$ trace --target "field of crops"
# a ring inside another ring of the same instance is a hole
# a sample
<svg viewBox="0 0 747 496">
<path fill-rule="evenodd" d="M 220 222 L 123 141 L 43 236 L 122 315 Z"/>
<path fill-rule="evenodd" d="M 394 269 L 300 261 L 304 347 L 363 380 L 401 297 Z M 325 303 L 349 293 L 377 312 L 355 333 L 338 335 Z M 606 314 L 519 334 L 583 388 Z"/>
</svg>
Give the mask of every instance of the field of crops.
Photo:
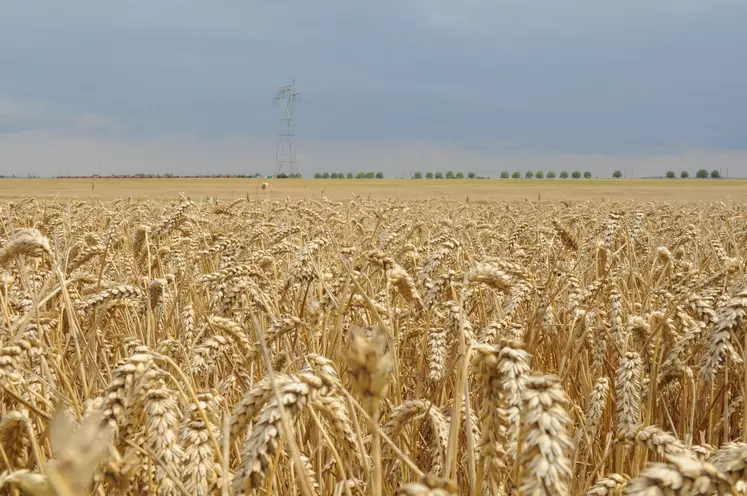
<svg viewBox="0 0 747 496">
<path fill-rule="evenodd" d="M 0 493 L 68 496 L 88 494 L 235 495 L 241 494 L 338 495 L 747 494 L 747 366 L 747 297 L 743 251 L 747 245 L 747 206 L 741 203 L 591 202 L 454 202 L 366 199 L 288 201 L 255 194 L 219 203 L 179 197 L 164 201 L 22 199 L 0 203 Z"/>
<path fill-rule="evenodd" d="M 171 200 L 182 192 L 197 201 L 208 198 L 227 200 L 248 196 L 253 200 L 267 199 L 283 201 L 289 198 L 297 201 L 325 197 L 334 201 L 344 201 L 354 196 L 412 200 L 490 201 L 561 200 L 622 201 L 709 201 L 730 200 L 747 202 L 747 179 L 696 180 L 632 179 L 536 180 L 456 180 L 424 180 L 402 179 L 365 180 L 349 179 L 215 179 L 209 178 L 187 179 L 181 178 L 163 179 L 0 179 L 0 200 L 16 201 L 27 197 L 64 199 L 93 198 L 101 200 L 112 200 L 124 198 Z M 270 189 L 264 192 L 260 187 L 265 180 L 270 182 Z"/>
</svg>

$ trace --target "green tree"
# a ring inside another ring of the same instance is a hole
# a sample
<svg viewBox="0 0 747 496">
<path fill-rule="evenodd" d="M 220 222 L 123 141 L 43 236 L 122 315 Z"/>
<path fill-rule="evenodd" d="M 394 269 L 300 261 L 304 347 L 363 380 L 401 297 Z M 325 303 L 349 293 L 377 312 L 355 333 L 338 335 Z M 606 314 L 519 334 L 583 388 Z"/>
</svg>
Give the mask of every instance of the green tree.
<svg viewBox="0 0 747 496">
<path fill-rule="evenodd" d="M 425 177 L 427 178 L 425 179 L 433 179 L 434 175 L 432 172 L 427 172 Z"/>
<path fill-rule="evenodd" d="M 472 179 L 476 177 L 475 173 L 473 172 L 469 172 L 468 174 L 468 178 Z"/>
<path fill-rule="evenodd" d="M 322 174 L 317 172 L 317 173 L 314 174 L 314 178 L 317 179 L 318 179 L 322 178 Z"/>
<path fill-rule="evenodd" d="M 449 170 L 448 172 L 447 170 L 445 177 L 448 179 L 454 179 L 455 176 L 454 175 L 453 171 Z"/>
<path fill-rule="evenodd" d="M 525 176 L 526 179 L 532 179 L 534 175 L 532 171 L 526 171 Z"/>
<path fill-rule="evenodd" d="M 622 172 L 619 170 L 615 170 L 612 175 L 613 178 L 621 178 L 622 176 Z"/>
<path fill-rule="evenodd" d="M 458 179 L 462 179 L 464 178 L 464 174 L 461 172 L 457 172 L 455 176 L 457 180 Z"/>
<path fill-rule="evenodd" d="M 549 179 L 554 179 L 556 177 L 556 173 L 555 172 L 551 170 L 550 172 L 549 170 L 546 177 Z"/>
<path fill-rule="evenodd" d="M 572 173 L 572 178 L 577 179 L 581 177 L 581 172 L 577 170 L 574 170 Z"/>
<path fill-rule="evenodd" d="M 684 179 L 689 178 L 689 172 L 687 171 L 681 171 L 680 176 L 680 177 Z"/>
<path fill-rule="evenodd" d="M 539 179 L 543 179 L 544 178 L 544 174 L 542 170 L 538 170 L 535 174 L 535 178 Z"/>
<path fill-rule="evenodd" d="M 711 178 L 716 179 L 721 177 L 719 171 L 714 169 L 714 170 L 711 171 L 710 176 Z"/>
<path fill-rule="evenodd" d="M 422 179 L 423 177 L 423 176 L 422 172 L 418 171 L 416 171 L 413 176 L 414 179 Z"/>
<path fill-rule="evenodd" d="M 510 176 L 509 172 L 505 171 L 504 171 L 500 173 L 500 178 L 503 179 L 508 179 Z"/>
<path fill-rule="evenodd" d="M 667 178 L 672 179 L 676 177 L 674 172 L 672 171 L 667 171 L 666 176 Z"/>
<path fill-rule="evenodd" d="M 435 175 L 435 179 L 443 179 L 443 173 L 441 172 L 436 172 Z"/>
<path fill-rule="evenodd" d="M 708 173 L 706 169 L 699 169 L 696 174 L 696 177 L 699 178 L 706 178 L 708 177 Z"/>
<path fill-rule="evenodd" d="M 338 177 L 337 173 L 334 172 L 330 174 L 330 178 L 335 179 L 339 178 Z"/>
<path fill-rule="evenodd" d="M 345 178 L 345 174 L 343 173 L 338 173 L 338 179 L 343 179 Z"/>
<path fill-rule="evenodd" d="M 588 179 L 592 177 L 592 175 L 589 171 L 585 171 L 583 174 L 583 177 L 586 179 Z"/>
<path fill-rule="evenodd" d="M 564 170 L 563 169 L 560 173 L 560 178 L 563 179 L 567 179 L 568 177 L 568 172 Z"/>
<path fill-rule="evenodd" d="M 378 179 L 383 179 L 384 177 L 384 176 L 383 172 L 377 172 L 375 177 Z"/>
<path fill-rule="evenodd" d="M 349 179 L 353 179 L 354 178 L 354 174 L 352 172 L 348 172 L 346 176 L 348 180 Z"/>
<path fill-rule="evenodd" d="M 365 179 L 366 177 L 366 173 L 362 172 L 358 172 L 356 175 L 356 178 L 359 179 Z"/>
<path fill-rule="evenodd" d="M 327 179 L 328 179 L 330 175 L 329 174 L 328 172 L 324 172 L 322 175 L 322 178 Z"/>
<path fill-rule="evenodd" d="M 517 171 L 515 171 L 512 175 L 511 177 L 514 179 L 520 179 L 521 177 L 521 173 Z"/>
<path fill-rule="evenodd" d="M 371 179 L 375 178 L 375 176 L 374 172 L 368 172 L 365 174 L 365 178 L 367 179 Z"/>
</svg>

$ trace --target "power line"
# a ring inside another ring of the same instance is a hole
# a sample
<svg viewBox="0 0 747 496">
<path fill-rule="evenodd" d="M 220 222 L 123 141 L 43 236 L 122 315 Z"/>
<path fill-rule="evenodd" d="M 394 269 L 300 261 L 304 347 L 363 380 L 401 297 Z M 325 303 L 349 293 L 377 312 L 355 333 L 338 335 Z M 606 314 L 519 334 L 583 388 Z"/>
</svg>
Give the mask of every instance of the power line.
<svg viewBox="0 0 747 496">
<path fill-rule="evenodd" d="M 301 96 L 295 89 L 295 78 L 292 83 L 281 86 L 273 101 L 274 104 L 279 106 L 280 112 L 280 120 L 279 137 L 276 152 L 276 166 L 275 177 L 282 172 L 292 174 L 297 173 L 296 164 L 296 156 L 294 144 L 294 126 L 293 113 L 294 103 L 300 100 Z"/>
</svg>

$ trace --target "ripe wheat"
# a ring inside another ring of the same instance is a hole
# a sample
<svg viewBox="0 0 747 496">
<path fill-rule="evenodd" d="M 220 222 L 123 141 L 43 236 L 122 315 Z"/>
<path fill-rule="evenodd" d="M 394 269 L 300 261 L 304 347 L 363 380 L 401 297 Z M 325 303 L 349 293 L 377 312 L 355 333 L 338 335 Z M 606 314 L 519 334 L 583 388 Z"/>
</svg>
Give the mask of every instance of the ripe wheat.
<svg viewBox="0 0 747 496">
<path fill-rule="evenodd" d="M 0 205 L 0 493 L 39 495 L 228 495 L 251 494 L 356 495 L 747 494 L 747 380 L 745 376 L 747 293 L 742 255 L 747 248 L 747 206 L 737 203 L 532 202 L 508 203 L 382 200 L 356 197 L 344 202 L 275 200 L 269 187 L 262 194 L 221 203 L 177 197 L 171 201 L 76 201 L 29 199 Z"/>
</svg>

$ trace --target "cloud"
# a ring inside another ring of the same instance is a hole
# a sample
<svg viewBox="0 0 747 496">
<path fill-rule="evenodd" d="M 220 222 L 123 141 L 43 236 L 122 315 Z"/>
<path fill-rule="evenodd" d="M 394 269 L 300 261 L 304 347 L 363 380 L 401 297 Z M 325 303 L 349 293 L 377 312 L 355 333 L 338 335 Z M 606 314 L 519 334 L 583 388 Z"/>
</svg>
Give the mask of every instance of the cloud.
<svg viewBox="0 0 747 496">
<path fill-rule="evenodd" d="M 508 150 L 500 147 L 482 147 L 475 149 L 456 144 L 425 141 L 330 141 L 298 140 L 299 170 L 308 177 L 315 172 L 383 171 L 387 177 L 409 177 L 414 171 L 471 171 L 496 178 L 501 171 L 552 170 L 589 170 L 596 176 L 609 177 L 614 169 L 627 169 L 629 176 L 663 175 L 667 170 L 689 170 L 692 174 L 701 167 L 729 170 L 731 176 L 747 175 L 743 165 L 747 162 L 747 151 L 682 150 L 674 152 L 642 154 L 638 155 L 584 154 Z M 133 140 L 118 134 L 99 135 L 62 133 L 57 130 L 42 130 L 0 135 L 0 162 L 8 166 L 2 173 L 53 175 L 164 173 L 181 174 L 226 173 L 253 173 L 272 174 L 275 170 L 275 140 L 267 138 L 252 138 L 234 135 L 217 138 L 207 138 L 190 134 L 163 135 L 158 138 Z"/>
<path fill-rule="evenodd" d="M 124 125 L 113 118 L 93 113 L 77 114 L 48 103 L 13 98 L 0 94 L 0 134 L 10 134 L 33 130 L 49 130 L 53 129 L 63 131 L 67 133 L 112 133 L 124 131 Z"/>
<path fill-rule="evenodd" d="M 591 0 L 463 0 L 383 0 L 379 2 L 340 0 L 270 2 L 141 0 L 124 3 L 77 0 L 67 3 L 41 0 L 33 2 L 10 1 L 0 17 L 0 94 L 12 101 L 12 109 L 0 112 L 0 133 L 51 129 L 71 135 L 100 134 L 124 135 L 122 142 L 155 142 L 173 136 L 189 136 L 208 143 L 245 135 L 247 141 L 274 141 L 279 116 L 271 101 L 279 85 L 296 78 L 303 100 L 296 108 L 297 139 L 337 146 L 343 143 L 428 143 L 429 147 L 539 154 L 640 156 L 694 149 L 722 151 L 747 149 L 747 68 L 738 62 L 747 43 L 747 4 L 742 0 L 681 0 L 602 2 Z"/>
</svg>

